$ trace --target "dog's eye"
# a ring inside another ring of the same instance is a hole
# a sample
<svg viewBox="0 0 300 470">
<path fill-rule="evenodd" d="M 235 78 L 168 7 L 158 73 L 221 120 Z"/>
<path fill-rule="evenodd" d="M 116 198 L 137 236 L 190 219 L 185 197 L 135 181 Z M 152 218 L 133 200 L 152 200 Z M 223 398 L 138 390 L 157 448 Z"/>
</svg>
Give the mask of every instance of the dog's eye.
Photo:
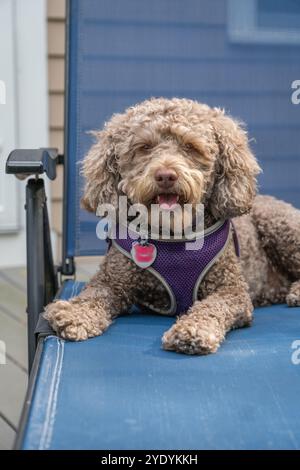
<svg viewBox="0 0 300 470">
<path fill-rule="evenodd" d="M 145 151 L 150 150 L 154 147 L 150 144 L 145 144 L 142 146 L 142 150 L 147 150 Z"/>
<path fill-rule="evenodd" d="M 195 150 L 195 148 L 192 144 L 188 143 L 187 142 L 184 146 L 184 149 L 187 151 L 191 151 Z"/>
</svg>

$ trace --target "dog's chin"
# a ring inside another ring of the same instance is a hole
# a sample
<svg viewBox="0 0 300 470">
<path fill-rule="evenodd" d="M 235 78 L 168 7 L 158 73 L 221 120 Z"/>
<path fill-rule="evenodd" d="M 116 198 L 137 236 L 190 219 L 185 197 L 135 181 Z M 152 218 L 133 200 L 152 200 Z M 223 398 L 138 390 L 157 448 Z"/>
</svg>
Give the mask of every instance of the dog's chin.
<svg viewBox="0 0 300 470">
<path fill-rule="evenodd" d="M 131 195 L 130 202 L 131 204 L 140 204 L 147 208 L 148 216 L 148 224 L 155 233 L 161 234 L 162 228 L 162 219 L 164 213 L 170 222 L 171 236 L 179 231 L 184 234 L 186 228 L 193 227 L 196 219 L 196 214 L 198 201 L 187 199 L 182 193 L 169 191 L 170 192 L 154 192 L 151 194 L 145 194 L 143 198 L 139 193 L 139 197 Z M 158 208 L 160 212 L 156 212 Z"/>
</svg>

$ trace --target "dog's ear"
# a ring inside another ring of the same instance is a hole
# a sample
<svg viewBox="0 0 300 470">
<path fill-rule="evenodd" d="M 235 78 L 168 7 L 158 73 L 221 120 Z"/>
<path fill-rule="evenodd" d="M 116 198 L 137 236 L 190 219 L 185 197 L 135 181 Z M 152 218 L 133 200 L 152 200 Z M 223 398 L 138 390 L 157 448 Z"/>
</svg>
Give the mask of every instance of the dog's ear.
<svg viewBox="0 0 300 470">
<path fill-rule="evenodd" d="M 212 124 L 219 149 L 219 153 L 216 160 L 215 175 L 215 179 L 210 200 L 210 207 L 211 211 L 216 218 L 228 218 L 237 216 L 248 212 L 251 207 L 257 189 L 256 176 L 260 172 L 260 168 L 254 156 L 249 147 L 247 133 L 243 128 L 241 123 L 225 115 L 223 110 L 215 109 L 215 116 Z"/>
<path fill-rule="evenodd" d="M 85 178 L 85 186 L 83 196 L 81 200 L 82 207 L 91 212 L 96 213 L 99 204 L 109 203 L 115 205 L 117 204 L 117 188 L 119 175 L 115 151 L 115 145 L 112 133 L 108 127 L 103 130 L 91 133 L 96 137 L 96 142 L 91 148 L 83 161 L 82 168 L 82 173 Z"/>
</svg>

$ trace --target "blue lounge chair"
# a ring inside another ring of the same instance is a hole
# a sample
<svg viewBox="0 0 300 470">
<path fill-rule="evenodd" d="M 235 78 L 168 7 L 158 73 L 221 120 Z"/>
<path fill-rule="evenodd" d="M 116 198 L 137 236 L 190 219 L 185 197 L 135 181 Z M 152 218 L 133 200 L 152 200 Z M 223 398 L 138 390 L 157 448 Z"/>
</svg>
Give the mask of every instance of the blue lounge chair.
<svg viewBox="0 0 300 470">
<path fill-rule="evenodd" d="M 79 293 L 84 285 L 76 280 L 74 257 L 84 255 L 102 255 L 107 248 L 95 235 L 96 218 L 80 209 L 81 181 L 78 164 L 92 142 L 85 131 L 100 127 L 112 113 L 150 95 L 184 95 L 206 100 L 223 100 L 204 93 L 199 95 L 193 77 L 181 77 L 187 83 L 179 91 L 175 59 L 182 53 L 181 66 L 192 64 L 194 74 L 200 76 L 213 60 L 208 59 L 208 65 L 188 54 L 179 37 L 176 44 L 157 44 L 158 17 L 164 29 L 179 28 L 181 24 L 168 16 L 167 0 L 163 1 L 160 16 L 151 2 L 143 4 L 146 11 L 144 16 L 139 2 L 132 0 L 125 2 L 131 19 L 120 16 L 123 2 L 108 2 L 89 0 L 72 0 L 68 6 L 66 132 L 65 155 L 60 157 L 54 149 L 13 152 L 7 162 L 7 171 L 12 173 L 45 174 L 51 179 L 55 178 L 57 164 L 65 164 L 63 264 L 57 268 L 53 265 L 43 178 L 32 178 L 27 185 L 27 203 L 28 305 L 30 381 L 16 445 L 20 449 L 300 449 L 300 410 L 299 401 L 300 379 L 299 350 L 300 330 L 300 309 L 280 305 L 256 309 L 253 327 L 231 332 L 217 354 L 201 357 L 193 357 L 163 351 L 160 346 L 161 336 L 174 320 L 163 316 L 134 312 L 119 318 L 103 336 L 77 343 L 64 341 L 56 336 L 40 316 L 44 306 L 54 298 L 68 299 Z M 197 30 L 198 1 L 182 19 L 182 33 L 191 38 Z M 137 27 L 141 40 L 133 42 L 129 27 Z M 201 5 L 203 16 L 206 20 L 210 2 L 204 0 Z M 149 48 L 146 35 L 152 36 L 153 49 Z M 158 51 L 161 45 L 165 59 L 160 58 Z M 130 47 L 135 49 L 129 58 L 126 50 Z M 234 50 L 235 62 L 241 52 Z M 275 195 L 281 190 L 273 186 Z M 163 69 L 169 66 L 167 74 Z"/>
</svg>

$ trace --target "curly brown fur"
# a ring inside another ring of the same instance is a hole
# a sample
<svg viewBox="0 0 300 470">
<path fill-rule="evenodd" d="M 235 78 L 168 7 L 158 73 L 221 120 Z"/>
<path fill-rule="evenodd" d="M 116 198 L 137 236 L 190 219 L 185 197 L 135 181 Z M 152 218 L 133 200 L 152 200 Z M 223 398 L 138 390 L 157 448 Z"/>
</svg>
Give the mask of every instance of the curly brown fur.
<svg viewBox="0 0 300 470">
<path fill-rule="evenodd" d="M 180 203 L 203 203 L 205 208 L 205 223 L 207 227 L 219 219 L 235 217 L 234 221 L 241 243 L 241 258 L 236 257 L 232 239 L 219 259 L 208 272 L 198 291 L 198 299 L 185 314 L 179 317 L 169 331 L 164 334 L 162 342 L 165 349 L 191 354 L 206 354 L 216 351 L 230 329 L 251 325 L 253 306 L 286 301 L 292 306 L 300 304 L 300 212 L 290 206 L 273 198 L 260 196 L 256 198 L 256 177 L 259 167 L 249 147 L 246 133 L 239 122 L 225 115 L 223 111 L 191 100 L 162 98 L 149 100 L 128 109 L 125 113 L 113 116 L 101 132 L 94 133 L 97 140 L 83 162 L 83 171 L 86 181 L 82 204 L 88 211 L 96 212 L 99 204 L 107 202 L 117 205 L 119 195 L 127 195 L 131 203 L 143 203 L 149 208 L 161 194 L 162 189 L 155 176 L 161 168 L 175 172 L 177 179 L 162 191 L 167 194 L 176 194 Z M 79 296 L 69 301 L 58 301 L 47 306 L 45 315 L 54 329 L 63 337 L 73 340 L 80 340 L 103 333 L 115 318 L 134 303 L 145 301 L 154 307 L 164 309 L 170 302 L 164 287 L 151 273 L 138 267 L 112 246 L 100 269 Z"/>
</svg>

